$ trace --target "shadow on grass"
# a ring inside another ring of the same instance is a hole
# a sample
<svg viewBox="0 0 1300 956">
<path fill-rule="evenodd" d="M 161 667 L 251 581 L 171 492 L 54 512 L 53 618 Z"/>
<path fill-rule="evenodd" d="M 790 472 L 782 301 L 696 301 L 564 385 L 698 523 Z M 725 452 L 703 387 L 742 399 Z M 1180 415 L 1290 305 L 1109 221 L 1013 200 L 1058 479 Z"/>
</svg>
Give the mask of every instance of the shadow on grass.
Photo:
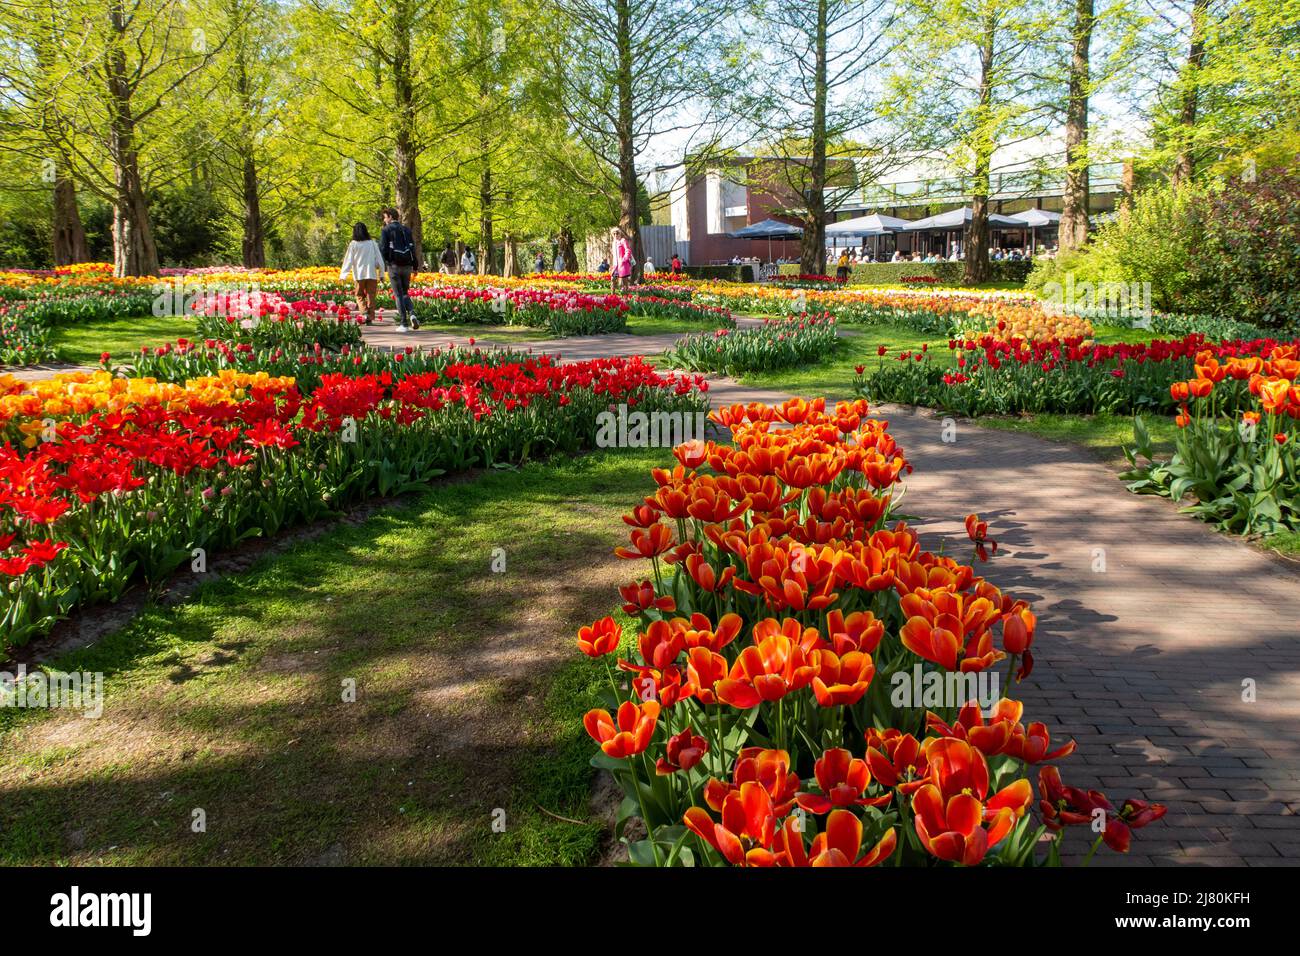
<svg viewBox="0 0 1300 956">
<path fill-rule="evenodd" d="M 204 586 L 176 608 L 150 607 L 127 627 L 57 662 L 59 669 L 104 672 L 107 695 L 103 718 L 90 721 L 70 712 L 4 713 L 0 787 L 0 861 L 7 863 L 579 863 L 591 860 L 601 827 L 561 822 L 537 809 L 586 821 L 591 770 L 579 716 L 593 703 L 604 673 L 572 649 L 572 633 L 617 602 L 613 586 L 635 574 L 610 554 L 625 535 L 618 516 L 649 489 L 648 468 L 664 462 L 662 451 L 600 455 L 486 475 L 475 483 L 437 488 L 398 513 L 377 514 L 360 526 L 342 526 L 236 576 Z M 504 548 L 506 570 L 491 571 L 494 548 Z M 207 830 L 195 832 L 195 810 L 201 810 Z"/>
</svg>

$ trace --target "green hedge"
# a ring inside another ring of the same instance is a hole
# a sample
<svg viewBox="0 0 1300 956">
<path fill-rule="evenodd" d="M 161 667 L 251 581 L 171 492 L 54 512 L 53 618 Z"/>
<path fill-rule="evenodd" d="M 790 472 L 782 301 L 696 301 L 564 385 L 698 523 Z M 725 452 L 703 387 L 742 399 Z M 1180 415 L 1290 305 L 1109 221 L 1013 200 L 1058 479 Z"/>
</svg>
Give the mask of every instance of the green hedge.
<svg viewBox="0 0 1300 956">
<path fill-rule="evenodd" d="M 721 281 L 746 282 L 755 282 L 755 277 L 752 265 L 729 265 L 691 266 L 685 265 L 682 270 L 683 274 L 692 278 Z M 659 280 L 660 274 L 656 274 L 655 279 Z"/>
<path fill-rule="evenodd" d="M 961 285 L 964 273 L 964 263 L 943 261 L 935 263 L 924 263 L 910 262 L 860 263 L 852 267 L 849 281 L 854 284 L 876 285 L 901 283 L 903 279 L 918 276 L 932 276 L 944 285 Z M 1032 261 L 990 261 L 990 279 L 997 282 L 1024 282 L 1032 268 Z M 802 268 L 797 264 L 785 264 L 780 267 L 780 275 L 799 275 Z M 828 271 L 834 270 L 834 263 L 828 261 Z"/>
</svg>

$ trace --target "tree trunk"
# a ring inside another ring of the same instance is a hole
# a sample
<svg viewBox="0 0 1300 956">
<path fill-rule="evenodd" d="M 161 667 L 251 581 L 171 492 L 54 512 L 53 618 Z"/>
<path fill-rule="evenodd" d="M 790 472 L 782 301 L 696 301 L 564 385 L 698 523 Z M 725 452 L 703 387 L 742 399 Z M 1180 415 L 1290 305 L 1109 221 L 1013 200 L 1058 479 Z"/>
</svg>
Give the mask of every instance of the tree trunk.
<svg viewBox="0 0 1300 956">
<path fill-rule="evenodd" d="M 1181 78 L 1182 89 L 1178 125 L 1178 140 L 1179 150 L 1175 158 L 1172 180 L 1174 186 L 1191 182 L 1195 172 L 1195 163 L 1192 140 L 1198 112 L 1198 75 L 1204 60 L 1205 52 L 1205 31 L 1209 0 L 1194 0 L 1191 17 L 1191 29 L 1189 53 Z"/>
<path fill-rule="evenodd" d="M 631 282 L 639 282 L 643 271 L 644 255 L 639 227 L 638 182 L 635 165 L 634 119 L 633 114 L 633 77 L 630 0 L 617 0 L 617 105 L 618 171 L 620 190 L 620 227 L 627 239 L 635 261 Z"/>
<path fill-rule="evenodd" d="M 75 184 L 71 178 L 61 173 L 55 181 L 53 201 L 53 260 L 55 267 L 89 261 L 89 254 L 84 229 L 77 204 Z"/>
<path fill-rule="evenodd" d="M 105 63 L 105 76 L 108 89 L 110 110 L 109 153 L 114 169 L 113 232 L 114 254 L 114 272 L 116 276 L 156 276 L 159 271 L 159 261 L 153 237 L 139 168 L 134 117 L 124 49 L 126 22 L 121 0 L 115 0 L 109 11 L 110 28 L 114 36 Z"/>
<path fill-rule="evenodd" d="M 480 180 L 479 198 L 480 204 L 480 232 L 478 272 L 485 276 L 494 272 L 493 253 L 494 249 L 492 179 L 489 155 L 489 144 L 485 138 L 481 144 L 483 164 Z"/>
<path fill-rule="evenodd" d="M 243 160 L 243 199 L 244 203 L 242 257 L 243 265 L 249 268 L 264 268 L 266 264 L 262 215 L 260 203 L 260 192 L 257 168 L 251 151 L 246 151 Z"/>
<path fill-rule="evenodd" d="M 235 91 L 241 104 L 244 117 L 240 130 L 240 137 L 237 149 L 241 161 L 243 213 L 242 236 L 242 264 L 248 268 L 264 268 L 266 264 L 264 241 L 264 230 L 260 198 L 260 184 L 256 162 L 254 130 L 247 118 L 253 114 L 255 107 L 245 52 L 241 47 L 236 53 L 235 66 Z"/>
<path fill-rule="evenodd" d="M 1131 158 L 1123 161 L 1121 176 L 1120 195 L 1118 209 L 1120 220 L 1127 222 L 1131 213 L 1136 187 L 1136 179 L 1135 162 Z"/>
<path fill-rule="evenodd" d="M 964 284 L 971 285 L 983 283 L 989 280 L 989 238 L 988 211 L 992 154 L 995 144 L 988 141 L 982 129 L 977 137 L 972 194 L 972 215 L 967 232 L 965 254 Z M 980 125 L 990 123 L 995 43 L 995 23 L 989 18 L 985 24 L 980 50 L 981 75 L 979 95 Z"/>
<path fill-rule="evenodd" d="M 562 258 L 566 271 L 572 274 L 577 272 L 579 267 L 572 230 L 570 226 L 566 224 L 560 231 L 557 237 L 557 243 L 558 251 Z"/>
<path fill-rule="evenodd" d="M 1076 0 L 1065 131 L 1066 163 L 1063 209 L 1059 232 L 1059 248 L 1064 251 L 1080 248 L 1087 242 L 1090 186 L 1088 164 L 1090 48 L 1094 23 L 1094 0 Z"/>
<path fill-rule="evenodd" d="M 806 274 L 824 274 L 826 270 L 826 253 L 825 249 L 827 157 L 826 129 L 828 50 L 827 30 L 828 0 L 817 0 L 817 21 L 815 41 L 815 65 L 810 167 L 805 193 L 806 213 L 801 248 L 801 270 Z"/>
<path fill-rule="evenodd" d="M 509 233 L 506 233 L 506 261 L 503 261 L 500 271 L 504 277 L 509 278 L 515 277 L 515 257 L 518 251 L 515 242 L 515 237 Z"/>
<path fill-rule="evenodd" d="M 394 62 L 395 176 L 395 199 L 399 219 L 411 230 L 417 266 L 423 264 L 422 219 L 419 206 L 420 189 L 417 166 L 416 110 L 414 100 L 414 86 L 410 70 L 412 13 L 408 0 L 397 0 L 392 14 L 394 34 L 393 51 Z"/>
</svg>

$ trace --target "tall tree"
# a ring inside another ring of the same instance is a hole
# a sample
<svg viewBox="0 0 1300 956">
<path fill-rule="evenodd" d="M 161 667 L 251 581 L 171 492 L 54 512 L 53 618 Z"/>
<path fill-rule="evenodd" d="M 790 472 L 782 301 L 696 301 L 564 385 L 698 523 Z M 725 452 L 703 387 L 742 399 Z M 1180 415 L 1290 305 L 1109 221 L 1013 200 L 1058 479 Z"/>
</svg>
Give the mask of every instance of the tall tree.
<svg viewBox="0 0 1300 956">
<path fill-rule="evenodd" d="M 880 133 L 874 122 L 879 116 L 879 95 L 869 82 L 900 40 L 891 32 L 898 15 L 893 0 L 812 0 L 806 3 L 760 0 L 742 22 L 742 32 L 753 42 L 756 55 L 735 99 L 743 115 L 752 118 L 750 133 L 758 140 L 762 154 L 774 161 L 755 165 L 760 188 L 794 197 L 804 221 L 801 256 L 803 272 L 821 274 L 826 269 L 825 230 L 830 215 L 860 189 L 862 179 L 874 179 L 898 161 L 897 139 Z"/>
<path fill-rule="evenodd" d="M 189 124 L 172 108 L 180 90 L 210 64 L 223 48 L 227 36 L 204 29 L 198 4 L 182 5 L 161 0 L 68 0 L 57 5 L 57 16 L 80 25 L 75 41 L 66 36 L 52 69 L 22 78 L 24 96 L 42 111 L 52 110 L 56 119 L 44 127 L 56 152 L 70 158 L 69 170 L 81 185 L 109 201 L 113 209 L 114 266 L 116 275 L 154 275 L 159 271 L 158 254 L 149 217 L 144 149 L 159 157 L 167 151 L 158 147 Z"/>
<path fill-rule="evenodd" d="M 572 132 L 599 162 L 603 171 L 598 181 L 589 180 L 585 169 L 570 169 L 571 180 L 583 186 L 598 186 L 618 199 L 620 228 L 629 237 L 639 277 L 645 257 L 639 229 L 642 219 L 638 162 L 652 138 L 659 135 L 692 136 L 708 129 L 716 91 L 725 83 L 725 63 L 721 54 L 722 30 L 730 13 L 739 8 L 739 0 L 717 0 L 708 4 L 685 0 L 542 0 L 557 19 L 549 65 L 550 79 Z"/>
<path fill-rule="evenodd" d="M 994 154 L 999 147 L 1043 131 L 1051 109 L 1052 88 L 1042 61 L 1047 52 L 1042 41 L 1058 20 L 1061 12 L 1042 0 L 917 0 L 906 7 L 900 31 L 906 42 L 900 47 L 902 66 L 892 79 L 894 113 L 917 142 L 936 145 L 947 163 L 962 171 L 971 197 L 971 216 L 964 239 L 964 282 L 974 284 L 989 280 L 989 220 Z"/>
<path fill-rule="evenodd" d="M 1091 51 L 1095 14 L 1094 0 L 1075 0 L 1071 36 L 1065 117 L 1065 173 L 1062 214 L 1059 231 L 1059 246 L 1064 251 L 1082 247 L 1087 241 L 1089 222 L 1089 166 L 1091 161 L 1088 148 L 1089 112 L 1092 79 L 1090 69 Z"/>
<path fill-rule="evenodd" d="M 241 263 L 251 269 L 267 265 L 266 243 L 268 223 L 284 210 L 282 191 L 286 150 L 295 144 L 288 133 L 295 104 L 302 93 L 302 83 L 289 71 L 290 38 L 285 35 L 274 0 L 213 0 L 213 14 L 231 32 L 226 52 L 214 68 L 219 74 L 217 104 L 194 103 L 210 117 L 212 172 L 221 187 L 222 199 L 237 227 Z"/>
<path fill-rule="evenodd" d="M 305 0 L 299 39 L 301 57 L 308 63 L 320 110 L 312 119 L 312 145 L 331 149 L 342 163 L 344 183 L 355 183 L 358 174 L 376 186 L 382 204 L 393 203 L 400 218 L 412 231 L 418 259 L 424 260 L 421 186 L 431 172 L 424 156 L 447 132 L 464 124 L 444 93 L 454 67 L 445 42 L 449 13 L 445 5 L 434 0 L 393 0 L 375 7 L 356 0 Z"/>
<path fill-rule="evenodd" d="M 1204 62 L 1210 0 L 1194 0 L 1191 12 L 1188 53 L 1179 81 L 1178 133 L 1177 138 L 1179 144 L 1175 159 L 1172 179 L 1175 185 L 1191 182 L 1195 172 L 1195 162 L 1193 146 L 1193 131 L 1197 124 L 1200 75 Z"/>
</svg>

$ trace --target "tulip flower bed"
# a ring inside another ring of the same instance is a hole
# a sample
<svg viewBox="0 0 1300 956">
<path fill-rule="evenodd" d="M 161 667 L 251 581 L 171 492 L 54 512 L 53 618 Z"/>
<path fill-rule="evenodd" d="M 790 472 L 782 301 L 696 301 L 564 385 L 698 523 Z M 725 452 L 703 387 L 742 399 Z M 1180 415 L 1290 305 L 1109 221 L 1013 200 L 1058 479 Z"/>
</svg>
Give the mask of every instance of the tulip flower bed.
<svg viewBox="0 0 1300 956">
<path fill-rule="evenodd" d="M 18 321 L 34 325 L 53 326 L 146 314 L 150 312 L 154 297 L 146 292 L 132 290 L 100 291 L 69 294 L 42 293 L 34 297 L 12 301 L 6 306 L 0 306 L 0 313 L 5 310 Z"/>
<path fill-rule="evenodd" d="M 714 371 L 732 375 L 745 373 L 777 370 L 819 361 L 830 355 L 836 344 L 836 324 L 833 316 L 768 320 L 760 327 L 740 330 L 720 329 L 715 332 L 690 334 L 679 339 L 667 356 L 667 362 L 674 367 L 698 372 Z"/>
<path fill-rule="evenodd" d="M 949 347 L 956 356 L 955 363 L 937 361 L 929 350 L 904 352 L 887 359 L 883 351 L 875 371 L 861 370 L 853 382 L 859 393 L 875 401 L 927 406 L 971 416 L 991 414 L 1046 413 L 1087 414 L 1173 410 L 1170 385 L 1189 376 L 1202 352 L 1219 358 L 1264 356 L 1279 344 L 1271 339 L 1210 343 L 1201 335 L 1133 344 L 1093 345 L 1080 339 L 1036 341 L 1005 340 L 987 334 L 977 339 L 950 340 Z"/>
<path fill-rule="evenodd" d="M 614 294 L 596 295 L 573 291 L 435 285 L 411 289 L 411 294 L 416 316 L 420 321 L 435 324 L 456 323 L 498 325 L 520 325 L 545 329 L 558 336 L 582 335 L 622 331 L 626 326 L 627 300 Z"/>
<path fill-rule="evenodd" d="M 633 313 L 658 319 L 680 320 L 707 326 L 711 328 L 721 327 L 734 328 L 735 322 L 730 311 L 724 307 L 701 305 L 670 297 L 662 297 L 657 294 L 649 294 L 640 287 L 635 293 L 628 296 L 627 300 Z"/>
<path fill-rule="evenodd" d="M 1300 341 L 1245 356 L 1223 355 L 1208 349 L 1196 354 L 1193 377 L 1170 385 L 1171 401 L 1177 404 L 1175 451 L 1168 461 L 1155 461 L 1147 433 L 1140 419 L 1135 421 L 1136 448 L 1125 450 L 1133 469 L 1123 475 L 1131 491 L 1161 495 L 1177 502 L 1190 494 L 1196 501 L 1185 510 L 1231 533 L 1267 535 L 1285 530 L 1300 532 Z"/>
<path fill-rule="evenodd" d="M 691 443 L 676 448 L 677 468 L 653 472 L 657 490 L 623 518 L 633 530 L 620 558 L 650 561 L 650 576 L 619 589 L 638 630 L 629 643 L 609 617 L 579 630 L 578 649 L 607 663 L 609 708 L 588 711 L 583 726 L 600 747 L 592 765 L 610 771 L 626 795 L 618 825 L 637 815 L 647 828 L 643 840 L 626 839 L 632 863 L 649 865 L 848 866 L 953 864 L 1019 866 L 1060 862 L 1063 834 L 1071 825 L 1091 825 L 1093 844 L 1127 852 L 1132 831 L 1164 816 L 1165 807 L 1065 786 L 1053 763 L 1075 751 L 1074 742 L 1054 745 L 1043 723 L 1022 723 L 1023 706 L 1012 698 L 898 701 L 898 690 L 924 673 L 927 684 L 1005 670 L 1008 689 L 1031 673 L 1036 618 L 1025 602 L 1004 593 L 966 564 L 921 550 L 915 531 L 892 517 L 902 476 L 912 470 L 882 422 L 868 418 L 866 402 L 841 403 L 827 413 L 824 401 L 790 400 L 780 406 L 734 406 L 712 413 L 733 434 L 730 445 Z M 985 524 L 972 514 L 965 521 L 975 556 L 986 560 L 996 549 Z"/>
<path fill-rule="evenodd" d="M 884 289 L 800 288 L 729 283 L 702 284 L 695 297 L 696 303 L 725 305 L 735 311 L 797 316 L 812 312 L 831 315 L 841 322 L 856 324 L 900 324 L 917 331 L 938 334 L 963 334 L 997 329 L 1024 337 L 1041 337 L 1093 334 L 1091 326 L 1077 317 L 1049 313 L 1037 299 L 1020 294 L 993 292 L 960 292 Z"/>
<path fill-rule="evenodd" d="M 594 444 L 598 414 L 621 402 L 648 411 L 701 412 L 704 403 L 691 378 L 660 375 L 638 359 L 605 359 L 559 366 L 542 356 L 497 364 L 452 362 L 433 372 L 323 375 L 319 386 L 305 392 L 292 377 L 229 370 L 182 385 L 113 377 L 107 372 L 69 374 L 35 384 L 0 379 L 0 649 L 42 633 L 80 604 L 115 599 L 135 580 L 154 586 L 196 555 L 327 515 L 367 497 L 400 494 L 444 473 L 577 452 Z"/>
<path fill-rule="evenodd" d="M 280 348 L 291 353 L 317 346 L 334 351 L 345 345 L 361 345 L 363 317 L 354 314 L 345 306 L 309 299 L 288 302 L 276 293 L 234 293 L 216 293 L 202 296 L 189 306 L 197 318 L 196 335 L 202 338 L 249 345 L 256 349 Z"/>
<path fill-rule="evenodd" d="M 27 323 L 9 315 L 0 315 L 0 365 L 20 366 L 35 365 L 57 360 L 59 356 L 57 349 L 49 343 L 50 331 L 43 325 Z"/>
<path fill-rule="evenodd" d="M 154 348 L 145 347 L 130 359 L 130 367 L 113 364 L 111 357 L 102 357 L 101 367 L 108 371 L 152 378 L 162 382 L 183 383 L 192 378 L 216 375 L 227 369 L 248 372 L 264 371 L 270 376 L 293 376 L 301 390 L 315 389 L 326 375 L 337 373 L 352 375 L 388 373 L 407 375 L 441 370 L 452 364 L 496 365 L 528 361 L 529 355 L 504 349 L 463 348 L 452 345 L 431 348 L 409 345 L 403 351 L 391 352 L 344 344 L 335 352 L 316 345 L 297 353 L 279 347 L 256 349 L 248 343 L 230 344 L 220 340 L 209 339 L 200 343 L 182 340 Z"/>
</svg>

